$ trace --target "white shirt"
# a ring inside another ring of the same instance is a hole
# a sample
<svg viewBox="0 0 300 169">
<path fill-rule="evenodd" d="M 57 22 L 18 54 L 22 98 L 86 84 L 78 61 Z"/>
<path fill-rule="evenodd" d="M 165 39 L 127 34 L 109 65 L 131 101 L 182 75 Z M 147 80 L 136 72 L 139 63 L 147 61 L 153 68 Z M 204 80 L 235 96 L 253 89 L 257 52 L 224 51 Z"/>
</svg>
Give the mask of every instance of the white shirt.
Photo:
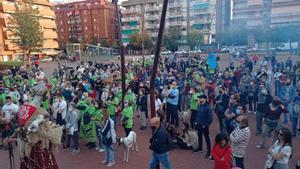
<svg viewBox="0 0 300 169">
<path fill-rule="evenodd" d="M 6 120 L 10 121 L 13 117 L 13 115 L 17 113 L 19 108 L 20 107 L 13 103 L 11 104 L 5 104 L 2 108 L 2 112 L 4 112 L 5 120 Z"/>
<path fill-rule="evenodd" d="M 161 107 L 162 103 L 160 99 L 159 98 L 155 100 L 155 107 L 156 113 Z"/>
<path fill-rule="evenodd" d="M 66 117 L 67 108 L 67 104 L 65 100 L 61 100 L 61 102 L 59 102 L 58 100 L 53 104 L 54 110 L 53 118 L 56 119 L 57 117 L 57 112 L 61 110 L 62 110 L 61 115 L 62 113 L 62 119 L 65 119 Z"/>
<path fill-rule="evenodd" d="M 287 145 L 286 145 L 283 147 L 282 148 L 279 142 L 280 141 L 276 141 L 274 144 L 274 146 L 272 150 L 275 153 L 280 153 L 280 152 L 284 154 L 284 157 L 280 160 L 276 160 L 277 163 L 284 164 L 288 164 L 290 157 L 292 153 L 292 149 L 291 146 Z"/>
</svg>

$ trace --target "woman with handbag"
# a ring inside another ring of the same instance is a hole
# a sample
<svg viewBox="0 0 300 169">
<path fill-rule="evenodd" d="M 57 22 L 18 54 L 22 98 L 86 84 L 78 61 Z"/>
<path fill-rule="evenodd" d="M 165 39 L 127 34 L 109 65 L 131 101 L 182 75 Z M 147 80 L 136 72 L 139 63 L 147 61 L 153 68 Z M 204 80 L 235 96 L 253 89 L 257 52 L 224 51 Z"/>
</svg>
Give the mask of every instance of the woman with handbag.
<svg viewBox="0 0 300 169">
<path fill-rule="evenodd" d="M 292 153 L 292 136 L 291 131 L 287 128 L 281 128 L 278 133 L 278 140 L 269 148 L 269 152 L 268 159 L 265 165 L 265 169 L 289 169 L 289 165 L 288 165 L 290 157 L 291 157 Z"/>
<path fill-rule="evenodd" d="M 111 119 L 109 114 L 107 110 L 105 108 L 103 111 L 103 118 L 102 118 L 104 126 L 102 128 L 101 133 L 102 135 L 105 152 L 105 158 L 102 162 L 104 165 L 105 163 L 107 167 L 111 167 L 115 165 L 115 152 L 114 145 L 116 142 L 116 134 L 114 126 L 114 121 Z"/>
</svg>

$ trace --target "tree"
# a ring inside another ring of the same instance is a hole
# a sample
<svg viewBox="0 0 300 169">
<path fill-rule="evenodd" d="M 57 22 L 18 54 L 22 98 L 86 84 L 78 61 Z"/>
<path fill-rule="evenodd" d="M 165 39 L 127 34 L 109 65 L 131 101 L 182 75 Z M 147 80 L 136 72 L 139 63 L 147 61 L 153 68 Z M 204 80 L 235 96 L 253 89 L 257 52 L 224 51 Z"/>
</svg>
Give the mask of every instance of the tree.
<svg viewBox="0 0 300 169">
<path fill-rule="evenodd" d="M 224 45 L 247 45 L 248 41 L 248 30 L 243 26 L 238 25 L 231 27 L 229 30 L 222 32 L 222 36 L 221 43 Z"/>
<path fill-rule="evenodd" d="M 170 28 L 164 35 L 163 40 L 164 46 L 165 46 L 167 50 L 174 51 L 176 51 L 177 50 L 179 45 L 179 41 L 181 40 L 182 36 L 181 32 L 179 28 Z"/>
<path fill-rule="evenodd" d="M 38 18 L 39 13 L 38 9 L 33 9 L 31 1 L 26 1 L 21 8 L 16 4 L 15 5 L 15 13 L 12 13 L 10 17 L 9 18 L 9 23 L 14 26 L 8 28 L 9 31 L 11 31 L 13 36 L 18 38 L 16 38 L 11 41 L 15 44 L 23 51 L 24 55 L 24 63 L 26 60 L 28 64 L 30 61 L 30 53 L 35 50 L 38 50 L 41 46 L 42 48 L 44 40 L 43 35 L 42 28 L 39 21 L 39 16 Z"/>
<path fill-rule="evenodd" d="M 97 45 L 99 41 L 99 39 L 97 37 L 93 36 L 91 40 L 91 44 L 93 45 Z"/>
<path fill-rule="evenodd" d="M 107 38 L 101 38 L 99 42 L 100 42 L 100 46 L 109 48 L 110 46 L 110 45 Z"/>
<path fill-rule="evenodd" d="M 145 32 L 144 36 L 141 35 L 137 33 L 133 34 L 130 38 L 130 41 L 128 45 L 127 44 L 127 48 L 130 48 L 132 50 L 138 51 L 142 50 L 142 45 L 144 39 L 144 49 L 146 50 L 150 50 L 152 49 L 154 45 L 153 46 L 153 42 L 150 36 L 146 33 Z"/>
<path fill-rule="evenodd" d="M 191 48 L 191 49 L 195 49 L 195 47 L 200 47 L 198 46 L 202 44 L 204 40 L 203 38 L 204 38 L 202 34 L 198 31 L 196 30 L 192 30 L 192 32 L 191 30 L 187 36 L 187 40 L 188 44 Z"/>
</svg>

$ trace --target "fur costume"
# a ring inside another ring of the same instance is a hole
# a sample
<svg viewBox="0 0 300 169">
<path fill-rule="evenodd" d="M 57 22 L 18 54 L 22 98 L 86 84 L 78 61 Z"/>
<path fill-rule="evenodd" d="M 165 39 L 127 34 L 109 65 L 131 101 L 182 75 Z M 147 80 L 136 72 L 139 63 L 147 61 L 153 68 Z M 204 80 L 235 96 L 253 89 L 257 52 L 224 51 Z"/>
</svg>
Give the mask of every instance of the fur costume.
<svg viewBox="0 0 300 169">
<path fill-rule="evenodd" d="M 48 113 L 45 109 L 29 104 L 24 104 L 20 109 L 18 113 L 19 127 L 17 130 L 18 136 L 18 145 L 21 161 L 21 169 L 59 169 L 57 164 L 52 150 L 58 146 L 61 142 L 62 132 L 62 128 L 54 124 L 47 119 Z"/>
</svg>

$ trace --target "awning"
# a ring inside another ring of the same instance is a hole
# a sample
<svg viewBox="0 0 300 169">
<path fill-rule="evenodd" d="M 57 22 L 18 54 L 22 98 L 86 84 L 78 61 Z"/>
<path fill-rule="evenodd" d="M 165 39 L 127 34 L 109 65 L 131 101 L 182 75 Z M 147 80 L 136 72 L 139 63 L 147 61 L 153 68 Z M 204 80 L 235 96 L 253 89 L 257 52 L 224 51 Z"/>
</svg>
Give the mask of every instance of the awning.
<svg viewBox="0 0 300 169">
<path fill-rule="evenodd" d="M 61 51 L 57 51 L 53 49 L 46 49 L 48 50 L 43 50 L 43 54 L 50 56 L 58 55 L 60 52 Z"/>
</svg>

